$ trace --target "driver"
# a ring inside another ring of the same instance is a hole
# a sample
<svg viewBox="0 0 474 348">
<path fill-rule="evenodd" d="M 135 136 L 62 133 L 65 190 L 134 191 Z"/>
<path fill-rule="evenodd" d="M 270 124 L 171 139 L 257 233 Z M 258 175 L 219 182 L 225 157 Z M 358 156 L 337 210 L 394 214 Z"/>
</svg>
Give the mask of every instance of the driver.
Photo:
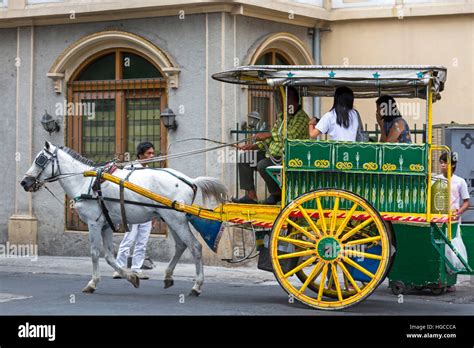
<svg viewBox="0 0 474 348">
<path fill-rule="evenodd" d="M 267 185 L 270 196 L 263 201 L 263 204 L 267 204 L 276 205 L 281 199 L 281 190 L 279 186 L 265 170 L 269 166 L 279 163 L 281 161 L 283 149 L 282 129 L 283 113 L 279 113 L 276 121 L 270 132 L 257 134 L 255 144 L 248 144 L 238 148 L 245 151 L 253 151 L 257 150 L 257 162 L 256 166 L 250 166 L 252 164 L 245 161 L 239 161 L 239 172 L 240 188 L 246 191 L 245 195 L 238 199 L 233 198 L 232 201 L 236 203 L 257 204 L 257 196 L 254 181 L 254 171 L 257 170 Z M 309 120 L 308 116 L 302 108 L 298 91 L 293 87 L 288 87 L 288 112 L 287 139 L 308 139 L 309 137 L 307 124 Z M 252 158 L 249 156 L 241 156 L 241 158 Z"/>
</svg>

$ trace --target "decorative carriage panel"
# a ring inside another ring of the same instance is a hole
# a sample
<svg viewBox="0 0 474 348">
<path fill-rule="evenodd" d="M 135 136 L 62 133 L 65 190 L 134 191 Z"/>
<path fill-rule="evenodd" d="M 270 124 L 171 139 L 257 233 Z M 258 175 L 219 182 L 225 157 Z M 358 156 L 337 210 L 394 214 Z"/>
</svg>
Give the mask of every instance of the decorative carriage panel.
<svg viewBox="0 0 474 348">
<path fill-rule="evenodd" d="M 376 209 L 381 212 L 426 213 L 427 165 L 427 149 L 425 145 L 351 143 L 347 142 L 287 141 L 286 148 L 286 199 L 287 203 L 304 193 L 315 189 L 326 188 L 337 188 L 347 190 L 363 197 L 373 204 Z M 323 205 L 329 208 L 334 204 L 328 197 Z M 349 209 L 348 202 L 341 201 L 341 209 Z"/>
<path fill-rule="evenodd" d="M 379 212 L 385 212 L 426 213 L 426 185 L 427 179 L 425 176 L 417 175 L 410 176 L 404 175 L 370 174 L 314 171 L 289 171 L 286 176 L 286 203 L 288 203 L 300 195 L 309 191 L 322 188 L 337 188 L 347 190 L 363 197 L 369 201 Z M 333 202 L 326 199 L 323 205 L 329 209 L 333 206 Z M 351 206 L 345 206 L 346 202 L 341 201 L 340 205 L 341 209 L 349 209 Z"/>
<path fill-rule="evenodd" d="M 377 143 L 341 142 L 323 141 L 300 140 L 288 140 L 286 143 L 286 166 L 287 170 L 296 171 L 302 170 L 321 171 L 337 171 L 350 172 L 373 173 L 417 175 L 426 175 L 427 171 L 427 145 L 409 144 Z"/>
</svg>

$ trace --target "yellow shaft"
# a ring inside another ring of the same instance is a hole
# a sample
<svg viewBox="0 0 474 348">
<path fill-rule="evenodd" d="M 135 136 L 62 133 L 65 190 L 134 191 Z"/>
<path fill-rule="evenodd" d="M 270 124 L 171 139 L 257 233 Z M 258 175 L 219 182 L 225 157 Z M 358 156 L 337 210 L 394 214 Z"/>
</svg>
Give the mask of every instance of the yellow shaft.
<svg viewBox="0 0 474 348">
<path fill-rule="evenodd" d="M 134 184 L 127 181 L 128 182 L 124 182 L 124 187 L 132 191 L 166 206 L 171 207 L 176 210 L 194 215 L 200 217 L 208 219 L 221 221 L 222 214 L 218 212 L 208 210 L 204 208 L 197 205 L 187 205 L 182 202 L 177 202 L 157 194 L 151 191 Z M 107 173 L 103 173 L 102 178 L 108 181 L 116 184 L 120 184 L 121 178 L 112 175 Z M 94 177 L 97 175 L 96 171 L 87 171 L 82 174 L 86 177 Z"/>
</svg>

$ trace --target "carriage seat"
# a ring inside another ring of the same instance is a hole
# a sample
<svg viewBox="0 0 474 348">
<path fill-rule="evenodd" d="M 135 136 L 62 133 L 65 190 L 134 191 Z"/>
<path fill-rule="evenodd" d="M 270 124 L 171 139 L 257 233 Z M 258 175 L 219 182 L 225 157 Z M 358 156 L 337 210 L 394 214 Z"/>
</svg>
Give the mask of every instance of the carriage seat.
<svg viewBox="0 0 474 348">
<path fill-rule="evenodd" d="M 282 165 L 272 165 L 274 166 L 269 166 L 265 169 L 267 173 L 280 187 L 281 189 L 281 173 Z"/>
</svg>

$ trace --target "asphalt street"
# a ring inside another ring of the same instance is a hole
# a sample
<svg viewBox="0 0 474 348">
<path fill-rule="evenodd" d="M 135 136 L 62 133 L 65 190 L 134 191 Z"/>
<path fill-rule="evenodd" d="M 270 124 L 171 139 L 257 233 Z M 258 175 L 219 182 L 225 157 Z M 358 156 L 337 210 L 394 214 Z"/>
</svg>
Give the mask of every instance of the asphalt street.
<svg viewBox="0 0 474 348">
<path fill-rule="evenodd" d="M 399 298 L 391 293 L 386 284 L 382 284 L 371 296 L 362 303 L 343 311 L 329 312 L 316 310 L 296 302 L 290 303 L 286 294 L 275 282 L 269 281 L 257 283 L 232 281 L 215 279 L 205 284 L 201 297 L 188 297 L 192 284 L 192 280 L 175 280 L 175 285 L 168 289 L 163 289 L 163 282 L 159 278 L 142 281 L 140 288 L 136 289 L 124 280 L 113 280 L 110 275 L 104 274 L 95 294 L 84 294 L 80 291 L 91 277 L 83 274 L 10 272 L 0 271 L 0 315 L 317 315 L 474 315 L 474 294 L 471 287 L 458 287 L 458 292 L 437 296 L 426 293 L 415 292 L 405 295 L 401 304 Z"/>
</svg>

